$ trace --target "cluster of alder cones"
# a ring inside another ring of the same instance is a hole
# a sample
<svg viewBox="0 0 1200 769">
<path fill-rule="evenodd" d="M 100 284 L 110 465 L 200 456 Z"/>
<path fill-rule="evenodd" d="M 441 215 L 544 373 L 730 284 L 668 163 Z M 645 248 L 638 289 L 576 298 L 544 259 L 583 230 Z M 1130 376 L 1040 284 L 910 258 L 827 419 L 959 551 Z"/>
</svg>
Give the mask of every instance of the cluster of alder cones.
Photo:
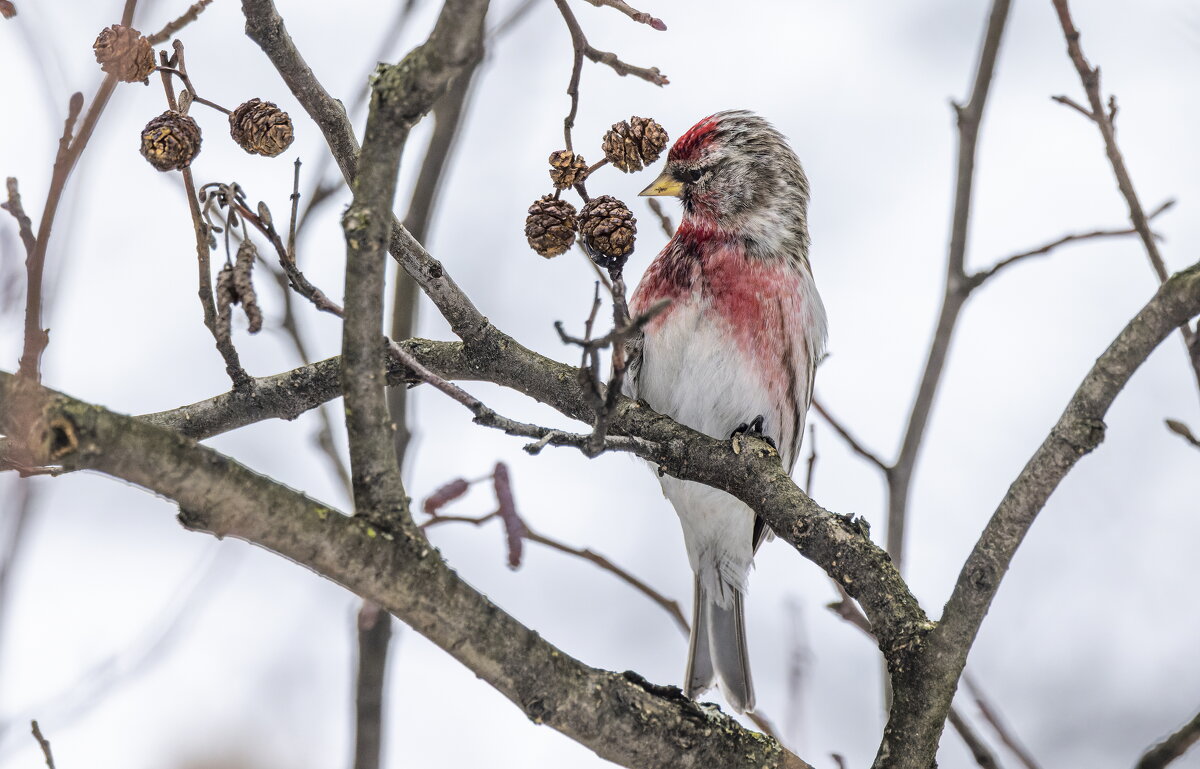
<svg viewBox="0 0 1200 769">
<path fill-rule="evenodd" d="M 562 191 L 575 186 L 582 193 L 582 182 L 602 165 L 609 164 L 626 173 L 638 171 L 657 160 L 669 142 L 667 132 L 653 119 L 634 116 L 629 120 L 613 124 L 602 140 L 604 160 L 591 167 L 581 155 L 565 149 L 553 152 L 549 157 L 550 177 L 556 191 L 537 200 L 529 208 L 525 226 L 525 235 L 531 248 L 545 258 L 552 258 L 566 252 L 575 242 L 577 234 L 588 255 L 597 265 L 609 269 L 621 269 L 633 249 L 636 235 L 636 219 L 625 203 L 608 194 L 588 199 L 578 213 L 573 205 L 560 197 Z"/>
<path fill-rule="evenodd" d="M 178 110 L 168 110 L 151 120 L 141 132 L 141 154 L 159 171 L 181 170 L 188 167 L 199 152 L 202 138 L 199 126 L 187 113 L 192 94 L 186 97 Z M 240 105 L 229 114 L 230 134 L 234 141 L 248 153 L 272 157 L 280 155 L 294 140 L 292 121 L 289 116 L 275 104 L 255 98 Z M 103 71 L 123 82 L 140 82 L 148 84 L 150 75 L 156 70 L 154 49 L 150 41 L 136 29 L 117 24 L 102 30 L 93 45 L 96 58 Z"/>
</svg>

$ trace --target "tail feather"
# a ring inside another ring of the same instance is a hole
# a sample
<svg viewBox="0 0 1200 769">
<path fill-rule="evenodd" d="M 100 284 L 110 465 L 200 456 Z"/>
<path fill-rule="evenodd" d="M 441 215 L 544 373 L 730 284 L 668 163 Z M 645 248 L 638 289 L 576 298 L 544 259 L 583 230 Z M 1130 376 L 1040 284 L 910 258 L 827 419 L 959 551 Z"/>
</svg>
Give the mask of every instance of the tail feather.
<svg viewBox="0 0 1200 769">
<path fill-rule="evenodd" d="M 715 676 L 710 649 L 708 628 L 708 604 L 703 598 L 703 591 L 697 575 L 694 587 L 694 600 L 687 665 L 685 673 L 685 695 L 691 698 L 711 688 L 715 680 Z"/>
<path fill-rule="evenodd" d="M 737 712 L 749 712 L 754 709 L 755 697 L 749 666 L 745 629 L 742 593 L 734 589 L 733 607 L 726 609 L 709 599 L 697 579 L 695 607 L 686 675 L 686 693 L 690 698 L 711 687 L 715 679 L 719 681 L 726 699 Z"/>
</svg>

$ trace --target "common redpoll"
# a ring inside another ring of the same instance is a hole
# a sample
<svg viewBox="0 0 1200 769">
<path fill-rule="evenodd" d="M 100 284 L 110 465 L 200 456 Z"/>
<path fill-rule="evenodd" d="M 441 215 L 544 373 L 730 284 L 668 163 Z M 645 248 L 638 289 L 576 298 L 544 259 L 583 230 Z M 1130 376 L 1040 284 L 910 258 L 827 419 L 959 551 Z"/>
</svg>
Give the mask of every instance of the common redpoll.
<svg viewBox="0 0 1200 769">
<path fill-rule="evenodd" d="M 648 268 L 629 304 L 635 316 L 666 297 L 672 301 L 629 346 L 628 394 L 644 400 L 650 407 L 710 436 L 724 439 L 750 424 L 776 443 L 785 468 L 790 471 L 798 456 L 817 363 L 826 343 L 826 315 L 809 267 L 806 213 L 810 187 L 798 159 L 782 135 L 763 119 L 747 111 L 724 111 L 703 119 L 675 142 L 663 173 L 640 194 L 680 196 L 684 214 L 676 234 Z M 660 485 L 680 517 L 689 561 L 695 575 L 694 609 L 684 690 L 691 697 L 719 682 L 729 704 L 740 712 L 754 709 L 754 697 L 745 636 L 743 601 L 753 557 L 769 530 L 749 507 L 725 491 L 663 475 Z"/>
</svg>

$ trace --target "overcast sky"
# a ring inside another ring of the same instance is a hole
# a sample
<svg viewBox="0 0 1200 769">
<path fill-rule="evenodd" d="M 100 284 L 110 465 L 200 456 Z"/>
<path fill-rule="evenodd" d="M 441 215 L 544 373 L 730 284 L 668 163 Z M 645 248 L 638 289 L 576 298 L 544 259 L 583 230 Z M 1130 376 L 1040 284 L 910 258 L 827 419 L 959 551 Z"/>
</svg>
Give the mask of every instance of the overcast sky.
<svg viewBox="0 0 1200 769">
<path fill-rule="evenodd" d="M 182 530 L 169 502 L 97 474 L 36 481 L 37 505 L 0 636 L 0 769 L 40 762 L 26 725 L 39 717 L 63 769 L 242 764 L 302 769 L 350 765 L 354 596 L 273 554 Z M 728 2 L 643 0 L 670 28 L 660 34 L 610 10 L 574 3 L 593 44 L 669 75 L 666 89 L 585 65 L 575 145 L 593 161 L 608 125 L 633 114 L 655 116 L 674 138 L 705 114 L 736 107 L 758 110 L 789 136 L 812 181 L 812 265 L 830 317 L 830 357 L 817 374 L 817 394 L 873 449 L 894 456 L 938 309 L 950 214 L 956 136 L 948 99 L 965 98 L 988 5 L 981 0 Z M 1192 716 L 1198 703 L 1200 454 L 1162 426 L 1168 416 L 1200 428 L 1200 400 L 1178 338 L 1166 340 L 1109 412 L 1107 441 L 1069 475 L 1029 534 L 985 624 L 968 666 L 1043 766 L 1129 767 L 1144 748 Z M 1138 242 L 1119 239 L 1068 247 L 1002 275 L 971 298 L 957 332 L 913 488 L 906 576 L 926 610 L 936 617 L 978 532 L 1093 362 L 1157 285 Z M 222 364 L 200 319 L 188 211 L 176 176 L 156 172 L 136 154 L 139 128 L 166 107 L 159 84 L 120 87 L 69 187 L 49 251 L 47 385 L 130 414 L 170 408 L 228 390 Z M 548 190 L 544 158 L 560 145 L 571 44 L 552 3 L 545 0 L 490 49 L 427 245 L 496 325 L 540 352 L 570 361 L 551 323 L 582 324 L 593 276 L 577 251 L 547 263 L 527 248 L 521 231 L 527 204 Z M 1014 2 L 981 139 L 968 264 L 976 268 L 1070 232 L 1128 226 L 1095 126 L 1048 98 L 1062 92 L 1083 99 L 1049 0 Z M 527 457 L 520 441 L 473 426 L 465 409 L 433 392 L 416 390 L 409 492 L 418 501 L 451 477 L 485 475 L 497 460 L 510 463 L 518 506 L 537 531 L 602 553 L 687 605 L 692 582 L 675 517 L 648 468 L 624 455 L 590 461 L 564 449 Z M 820 571 L 778 542 L 761 551 L 748 600 L 750 647 L 760 706 L 803 758 L 824 769 L 837 751 L 856 767 L 870 764 L 883 723 L 878 652 L 823 605 L 836 597 Z M 1118 138 L 1145 206 L 1176 198 L 1179 205 L 1155 222 L 1171 270 L 1200 259 L 1198 155 L 1200 12 L 1187 0 L 1095 1 L 1074 8 L 1086 51 L 1119 101 Z M 508 571 L 498 528 L 444 527 L 431 537 L 459 574 L 561 649 L 596 667 L 638 671 L 654 682 L 680 684 L 687 642 L 660 608 L 593 566 L 531 544 L 522 570 Z M 397 624 L 387 706 L 387 766 L 608 766 L 565 736 L 531 724 L 514 706 L 417 634 Z M 0 174 L 19 177 L 29 212 L 38 217 L 69 93 L 93 93 L 101 78 L 89 47 L 98 30 L 119 18 L 118 0 L 25 2 L 17 19 L 0 23 Z M 197 105 L 193 110 L 207 136 L 194 168 L 199 183 L 236 180 L 283 218 L 296 156 L 311 190 L 325 144 L 257 47 L 243 35 L 239 3 L 219 0 L 181 35 L 198 93 L 230 107 L 253 96 L 277 102 L 296 118 L 296 144 L 277 160 L 245 156 L 225 138 L 225 117 Z M 298 44 L 322 82 L 348 104 L 357 97 L 393 4 L 349 0 L 336 7 L 276 0 Z M 255 469 L 348 510 L 338 482 L 312 444 L 320 422 L 312 412 L 293 422 L 267 422 L 210 441 Z M 830 510 L 865 516 L 883 541 L 882 481 L 818 419 L 815 499 Z M 279 325 L 281 297 L 259 274 L 268 329 L 252 338 L 235 322 L 235 338 L 249 372 L 265 376 L 299 364 Z M 344 254 L 337 218 L 344 194 L 308 232 L 299 259 L 310 278 L 339 296 Z M 636 194 L 653 176 L 603 169 L 588 188 L 629 200 L 641 224 L 631 283 L 667 239 Z M 525 397 L 476 383 L 467 388 L 510 417 L 566 424 Z M 334 320 L 301 307 L 302 328 L 317 356 L 337 354 L 341 336 Z M 426 36 L 438 7 L 424 0 L 388 54 L 393 60 Z M 19 306 L 0 316 L 0 369 L 13 370 L 20 348 Z M 185 0 L 142 0 L 137 25 L 150 32 L 185 9 Z M 419 126 L 408 146 L 397 210 L 402 212 L 429 125 Z M 946 733 L 940 765 L 969 765 L 957 735 Z M 482 488 L 458 504 L 462 514 L 486 513 L 493 502 Z M 0 219 L 4 261 L 20 260 L 10 218 Z M 419 333 L 445 339 L 450 332 L 425 304 Z M 493 27 L 519 3 L 494 0 Z M 0 478 L 0 502 L 12 499 L 13 478 Z M 1200 752 L 1176 765 L 1200 767 Z"/>
</svg>

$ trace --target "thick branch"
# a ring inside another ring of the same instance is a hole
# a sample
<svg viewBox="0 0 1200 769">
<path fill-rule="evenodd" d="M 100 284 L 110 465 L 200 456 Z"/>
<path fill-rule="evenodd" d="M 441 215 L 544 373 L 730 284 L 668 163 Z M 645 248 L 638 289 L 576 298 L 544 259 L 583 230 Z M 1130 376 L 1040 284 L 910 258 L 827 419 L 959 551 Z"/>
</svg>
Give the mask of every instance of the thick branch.
<svg viewBox="0 0 1200 769">
<path fill-rule="evenodd" d="M 603 758 L 630 767 L 660 766 L 743 769 L 800 769 L 808 766 L 771 739 L 746 730 L 728 717 L 686 699 L 673 687 L 653 686 L 634 674 L 618 674 L 591 668 L 559 650 L 458 578 L 418 532 L 405 530 L 392 535 L 316 502 L 178 434 L 39 388 L 23 388 L 26 406 L 32 398 L 37 417 L 25 444 L 30 463 L 60 463 L 71 469 L 92 469 L 125 479 L 179 502 L 181 523 L 190 528 L 246 540 L 289 558 L 375 602 L 433 641 L 519 706 L 536 723 L 545 723 L 597 752 Z M 11 435 L 18 388 L 13 375 L 0 373 L 0 429 Z"/>
<path fill-rule="evenodd" d="M 928 651 L 913 671 L 913 680 L 929 699 L 933 692 L 952 692 L 979 628 L 1019 545 L 1054 490 L 1079 459 L 1094 449 L 1103 439 L 1105 426 L 1103 420 L 1108 408 L 1137 368 L 1168 335 L 1200 312 L 1200 264 L 1170 278 L 1098 359 L 1073 396 L 1056 425 L 1011 486 L 966 561 L 937 628 L 928 637 Z"/>
</svg>

